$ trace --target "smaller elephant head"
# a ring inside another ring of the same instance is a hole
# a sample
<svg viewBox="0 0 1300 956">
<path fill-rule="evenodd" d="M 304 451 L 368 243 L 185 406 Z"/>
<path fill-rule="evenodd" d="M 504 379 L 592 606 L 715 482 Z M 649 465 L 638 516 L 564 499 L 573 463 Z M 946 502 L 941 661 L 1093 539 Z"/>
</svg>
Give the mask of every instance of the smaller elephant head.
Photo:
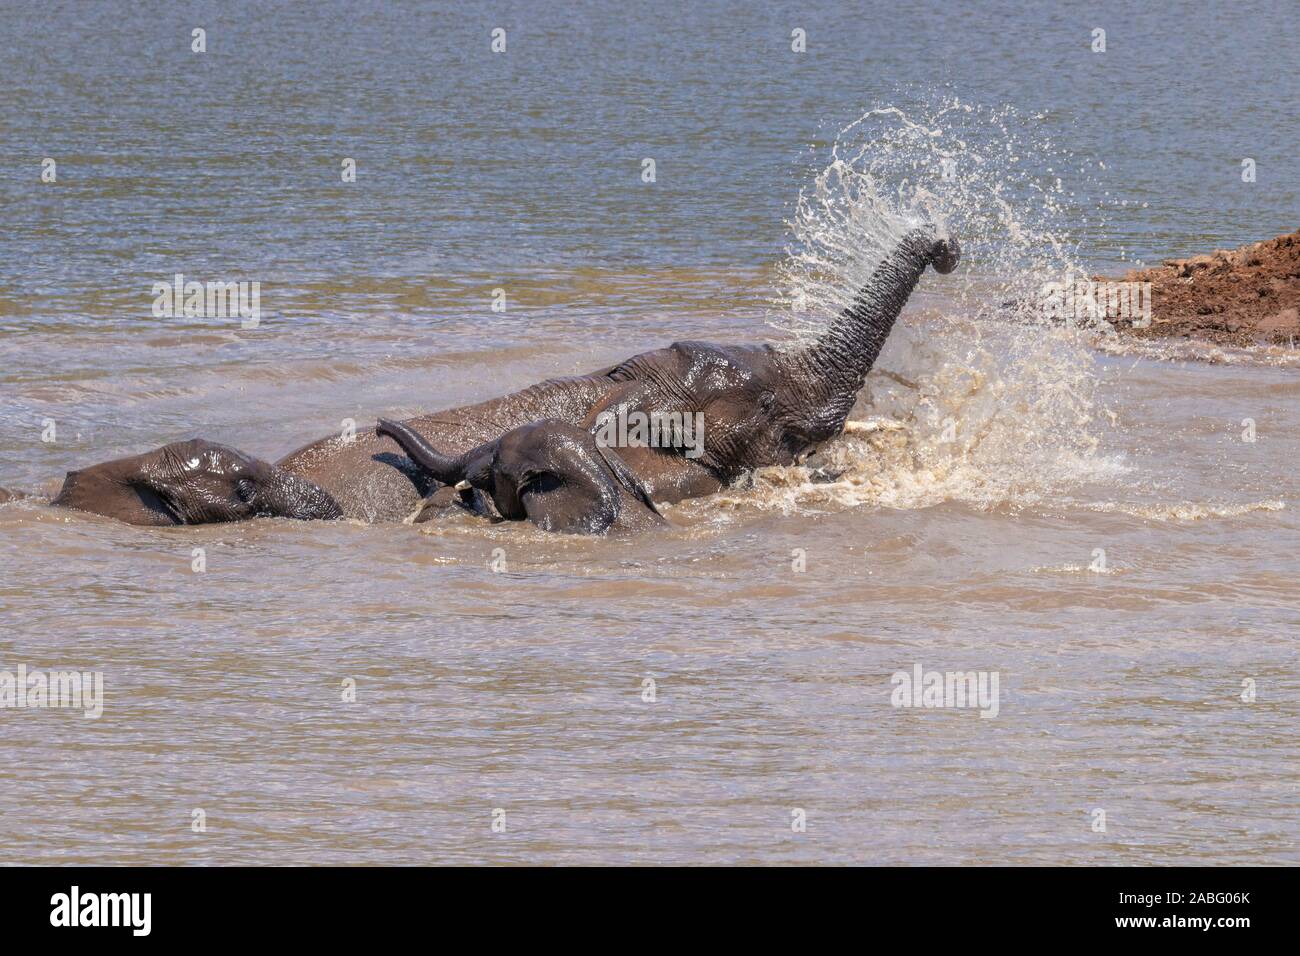
<svg viewBox="0 0 1300 956">
<path fill-rule="evenodd" d="M 601 534 L 614 528 L 625 530 L 663 523 L 644 486 L 612 449 L 600 447 L 590 432 L 560 420 L 546 419 L 515 428 L 498 438 L 457 457 L 445 456 L 433 449 L 424 438 L 402 423 L 380 419 L 376 432 L 394 439 L 415 462 L 438 481 L 486 493 L 503 519 L 529 520 L 544 530 L 577 534 Z"/>
<path fill-rule="evenodd" d="M 170 444 L 146 453 L 70 472 L 53 504 L 96 513 L 135 524 L 172 525 L 238 521 L 254 517 L 282 517 L 306 519 L 330 519 L 342 517 L 342 511 L 332 497 L 317 485 L 231 448 L 199 439 Z"/>
</svg>

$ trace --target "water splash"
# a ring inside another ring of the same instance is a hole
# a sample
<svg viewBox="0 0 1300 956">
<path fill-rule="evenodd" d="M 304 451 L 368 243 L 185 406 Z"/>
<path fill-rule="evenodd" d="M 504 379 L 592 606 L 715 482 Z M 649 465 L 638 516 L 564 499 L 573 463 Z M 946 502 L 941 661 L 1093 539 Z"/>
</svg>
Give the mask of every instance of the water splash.
<svg viewBox="0 0 1300 956">
<path fill-rule="evenodd" d="M 1043 133 L 1043 117 L 1025 117 L 1009 106 L 991 110 L 949 98 L 907 113 L 895 107 L 872 110 L 838 133 L 827 163 L 800 194 L 791 219 L 787 256 L 778 269 L 777 313 L 771 321 L 788 344 L 800 345 L 823 330 L 907 231 L 926 222 L 963 243 L 963 263 L 952 276 L 927 274 L 868 379 L 854 415 L 893 424 L 833 441 L 820 455 L 823 470 L 840 478 L 815 485 L 807 468 L 768 469 L 755 477 L 760 505 L 792 509 L 867 503 L 897 507 L 922 507 L 947 499 L 982 505 L 1035 503 L 1083 482 L 1105 480 L 1125 471 L 1122 463 L 1099 454 L 1104 415 L 1097 393 L 1098 373 L 1090 342 L 1097 332 L 1061 324 L 1040 309 L 1042 285 L 1085 278 L 1074 234 L 1088 220 L 1091 182 L 1087 168 Z"/>
<path fill-rule="evenodd" d="M 943 282 L 946 293 L 982 310 L 1019 309 L 1021 319 L 1036 319 L 1042 283 L 1086 278 L 1074 236 L 1102 214 L 1090 168 L 1045 133 L 1044 116 L 1026 117 L 1010 106 L 993 109 L 946 98 L 913 109 L 914 118 L 895 106 L 871 110 L 839 132 L 829 148 L 829 160 L 800 193 L 790 220 L 786 259 L 777 267 L 778 313 L 771 324 L 800 342 L 821 331 L 869 278 L 874 268 L 908 230 L 926 223 L 960 238 L 967 264 Z"/>
</svg>

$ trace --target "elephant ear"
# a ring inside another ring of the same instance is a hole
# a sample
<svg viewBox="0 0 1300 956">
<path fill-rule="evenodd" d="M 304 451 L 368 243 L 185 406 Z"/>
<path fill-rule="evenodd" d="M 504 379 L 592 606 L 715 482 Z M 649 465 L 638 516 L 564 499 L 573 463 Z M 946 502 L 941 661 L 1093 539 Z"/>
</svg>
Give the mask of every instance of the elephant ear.
<svg viewBox="0 0 1300 956">
<path fill-rule="evenodd" d="M 656 515 L 660 514 L 644 485 L 615 451 L 598 443 L 595 447 L 621 485 Z"/>
</svg>

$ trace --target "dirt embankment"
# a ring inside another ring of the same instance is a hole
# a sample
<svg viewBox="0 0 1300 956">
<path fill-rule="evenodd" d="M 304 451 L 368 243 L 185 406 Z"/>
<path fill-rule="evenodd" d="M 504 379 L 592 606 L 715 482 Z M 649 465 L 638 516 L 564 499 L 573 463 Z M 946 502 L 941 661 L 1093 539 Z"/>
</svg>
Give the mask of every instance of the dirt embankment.
<svg viewBox="0 0 1300 956">
<path fill-rule="evenodd" d="M 1203 339 L 1223 345 L 1300 342 L 1300 230 L 1277 238 L 1184 259 L 1166 259 L 1162 266 L 1127 272 L 1118 282 L 1151 282 L 1151 322 L 1148 328 L 1134 328 L 1129 320 L 1115 320 L 1116 329 L 1126 335 L 1148 338 L 1182 337 Z"/>
</svg>

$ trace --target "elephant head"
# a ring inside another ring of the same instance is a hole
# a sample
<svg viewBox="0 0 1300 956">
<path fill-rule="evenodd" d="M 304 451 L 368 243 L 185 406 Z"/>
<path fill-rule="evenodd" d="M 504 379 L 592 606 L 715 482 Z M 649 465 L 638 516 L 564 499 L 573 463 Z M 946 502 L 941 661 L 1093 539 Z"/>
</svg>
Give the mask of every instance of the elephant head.
<svg viewBox="0 0 1300 956">
<path fill-rule="evenodd" d="M 617 524 L 621 531 L 663 522 L 643 485 L 613 450 L 599 446 L 590 432 L 561 420 L 545 419 L 518 427 L 459 456 L 442 455 L 408 425 L 380 418 L 375 432 L 393 438 L 412 460 L 437 480 L 470 493 L 479 491 L 489 496 L 501 518 L 509 520 L 529 520 L 544 530 L 578 534 L 603 534 Z"/>
<path fill-rule="evenodd" d="M 53 504 L 113 517 L 133 524 L 174 525 L 237 521 L 253 517 L 281 517 L 305 519 L 330 519 L 342 517 L 342 511 L 330 495 L 315 484 L 225 446 L 198 439 L 169 444 L 153 451 L 70 472 Z"/>
</svg>

